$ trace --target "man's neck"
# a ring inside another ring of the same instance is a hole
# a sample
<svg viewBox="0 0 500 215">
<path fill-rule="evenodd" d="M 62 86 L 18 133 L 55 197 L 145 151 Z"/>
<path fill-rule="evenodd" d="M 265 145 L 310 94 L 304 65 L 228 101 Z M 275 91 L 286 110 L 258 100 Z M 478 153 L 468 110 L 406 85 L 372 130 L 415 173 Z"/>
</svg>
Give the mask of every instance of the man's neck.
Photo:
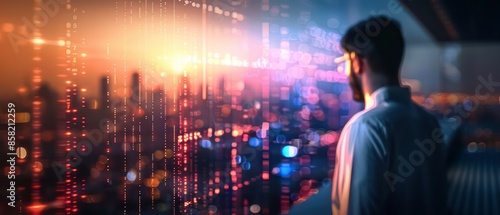
<svg viewBox="0 0 500 215">
<path fill-rule="evenodd" d="M 394 79 L 392 80 L 382 76 L 376 76 L 378 77 L 374 77 L 370 78 L 370 82 L 364 85 L 364 89 L 363 96 L 364 94 L 365 101 L 369 101 L 371 96 L 374 92 L 380 88 L 385 87 L 391 87 L 389 86 L 399 87 L 401 86 L 400 81 L 399 79 Z"/>
</svg>

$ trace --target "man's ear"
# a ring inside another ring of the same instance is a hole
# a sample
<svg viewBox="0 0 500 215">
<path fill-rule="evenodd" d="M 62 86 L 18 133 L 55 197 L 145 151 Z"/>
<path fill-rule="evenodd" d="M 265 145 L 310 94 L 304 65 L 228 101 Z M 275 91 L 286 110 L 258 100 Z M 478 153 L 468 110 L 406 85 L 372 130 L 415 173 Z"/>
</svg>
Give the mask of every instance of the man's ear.
<svg viewBox="0 0 500 215">
<path fill-rule="evenodd" d="M 359 74 L 363 71 L 361 70 L 362 64 L 362 60 L 356 53 L 352 52 L 349 54 L 351 55 L 350 58 L 352 61 L 352 72 L 357 75 L 361 75 Z"/>
</svg>

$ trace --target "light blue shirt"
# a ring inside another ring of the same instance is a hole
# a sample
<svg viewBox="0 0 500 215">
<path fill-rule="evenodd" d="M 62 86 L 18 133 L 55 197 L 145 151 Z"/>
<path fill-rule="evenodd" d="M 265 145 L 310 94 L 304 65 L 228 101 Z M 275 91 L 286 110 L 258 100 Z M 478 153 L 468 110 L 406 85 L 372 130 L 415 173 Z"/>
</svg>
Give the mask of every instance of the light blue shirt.
<svg viewBox="0 0 500 215">
<path fill-rule="evenodd" d="M 446 178 L 443 135 L 437 120 L 425 110 L 412 101 L 410 89 L 405 87 L 382 87 L 377 90 L 366 100 L 365 110 L 354 115 L 344 127 L 337 146 L 335 169 L 332 184 L 332 214 L 351 215 L 380 214 L 411 215 L 445 214 L 446 202 Z"/>
</svg>

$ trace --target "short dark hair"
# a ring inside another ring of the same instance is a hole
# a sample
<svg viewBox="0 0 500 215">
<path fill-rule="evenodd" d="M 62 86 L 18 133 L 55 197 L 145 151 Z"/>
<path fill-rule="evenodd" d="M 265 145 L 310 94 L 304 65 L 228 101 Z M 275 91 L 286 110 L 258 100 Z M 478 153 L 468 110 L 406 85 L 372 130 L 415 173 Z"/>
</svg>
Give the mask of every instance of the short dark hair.
<svg viewBox="0 0 500 215">
<path fill-rule="evenodd" d="M 398 22 L 385 16 L 377 16 L 361 21 L 347 30 L 341 41 L 342 48 L 348 52 L 354 52 L 359 56 L 366 59 L 370 67 L 376 72 L 380 72 L 386 75 L 391 76 L 398 75 L 404 53 L 405 45 L 400 26 Z"/>
</svg>

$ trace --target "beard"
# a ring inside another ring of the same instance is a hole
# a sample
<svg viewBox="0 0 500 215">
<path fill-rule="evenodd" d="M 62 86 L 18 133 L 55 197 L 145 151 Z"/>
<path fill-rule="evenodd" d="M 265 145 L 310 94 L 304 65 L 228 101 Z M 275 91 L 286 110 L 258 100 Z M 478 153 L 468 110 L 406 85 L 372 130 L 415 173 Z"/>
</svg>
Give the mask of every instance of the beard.
<svg viewBox="0 0 500 215">
<path fill-rule="evenodd" d="M 350 74 L 349 77 L 349 84 L 352 90 L 353 96 L 353 100 L 357 101 L 358 102 L 363 102 L 364 104 L 365 100 L 363 94 L 363 92 L 360 81 L 354 74 Z"/>
</svg>

